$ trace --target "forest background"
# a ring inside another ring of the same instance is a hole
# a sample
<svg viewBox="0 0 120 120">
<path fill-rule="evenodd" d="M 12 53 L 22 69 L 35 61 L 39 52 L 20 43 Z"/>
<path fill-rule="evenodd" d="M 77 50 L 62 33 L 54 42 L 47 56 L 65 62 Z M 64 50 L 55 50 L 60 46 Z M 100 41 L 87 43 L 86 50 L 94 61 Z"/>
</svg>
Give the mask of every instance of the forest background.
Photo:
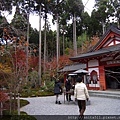
<svg viewBox="0 0 120 120">
<path fill-rule="evenodd" d="M 43 87 L 48 90 L 52 90 L 50 88 L 53 79 L 59 79 L 63 80 L 63 73 L 58 74 L 59 70 L 67 65 L 74 64 L 69 59 L 70 57 L 79 55 L 83 53 L 88 52 L 99 40 L 110 25 L 113 24 L 120 28 L 120 0 L 95 0 L 95 5 L 93 10 L 90 15 L 84 10 L 85 6 L 81 0 L 20 0 L 5 0 L 0 2 L 0 63 L 0 89 L 2 90 L 7 89 L 7 92 L 17 94 L 25 89 L 31 90 L 29 88 L 39 87 Z M 29 23 L 30 18 L 30 14 L 38 14 L 39 18 L 39 30 L 32 28 L 30 22 Z M 4 13 L 9 12 L 7 13 L 12 14 L 13 6 L 15 9 L 15 13 L 10 23 L 9 24 Z M 56 26 L 57 29 L 55 31 L 51 30 L 51 26 L 48 20 L 48 13 L 53 17 L 52 21 Z M 43 29 L 41 29 L 41 19 L 44 19 L 44 24 Z M 67 23 L 71 20 L 71 24 Z M 85 3 L 87 4 L 89 0 Z"/>
</svg>

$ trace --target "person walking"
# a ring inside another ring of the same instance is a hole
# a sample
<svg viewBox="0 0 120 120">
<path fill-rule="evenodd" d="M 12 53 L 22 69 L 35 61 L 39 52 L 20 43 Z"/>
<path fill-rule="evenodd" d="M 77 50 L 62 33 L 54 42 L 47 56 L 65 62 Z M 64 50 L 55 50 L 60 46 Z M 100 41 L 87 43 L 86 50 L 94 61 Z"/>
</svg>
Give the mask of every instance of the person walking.
<svg viewBox="0 0 120 120">
<path fill-rule="evenodd" d="M 54 94 L 56 95 L 56 99 L 55 104 L 61 104 L 61 102 L 59 100 L 59 96 L 62 92 L 62 87 L 60 83 L 60 80 L 59 79 L 55 81 L 54 90 Z"/>
<path fill-rule="evenodd" d="M 86 99 L 88 102 L 89 98 L 89 95 L 88 90 L 86 86 L 82 81 L 82 76 L 80 76 L 76 79 L 76 83 L 74 93 L 75 101 L 79 102 L 78 103 L 79 110 L 80 114 L 80 119 L 84 119 L 84 114 L 86 107 Z"/>
<path fill-rule="evenodd" d="M 72 101 L 71 96 L 71 94 L 67 92 L 70 92 L 70 89 L 72 89 L 71 80 L 70 82 L 71 78 L 69 76 L 67 80 L 66 78 L 65 86 L 66 90 L 66 100 L 68 101 Z"/>
</svg>

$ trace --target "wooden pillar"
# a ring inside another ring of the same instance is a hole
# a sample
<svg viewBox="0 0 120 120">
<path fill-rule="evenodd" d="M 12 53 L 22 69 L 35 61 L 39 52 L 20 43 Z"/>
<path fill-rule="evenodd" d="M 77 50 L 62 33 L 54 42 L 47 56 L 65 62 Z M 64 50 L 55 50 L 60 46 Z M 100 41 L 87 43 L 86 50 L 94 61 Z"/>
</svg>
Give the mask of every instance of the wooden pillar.
<svg viewBox="0 0 120 120">
<path fill-rule="evenodd" d="M 100 87 L 101 90 L 106 90 L 106 86 L 105 73 L 104 66 L 99 66 L 99 75 Z"/>
<path fill-rule="evenodd" d="M 86 84 L 86 75 L 83 75 L 84 79 L 84 83 Z"/>
<path fill-rule="evenodd" d="M 67 78 L 67 74 L 64 74 L 64 85 L 65 83 Z"/>
</svg>

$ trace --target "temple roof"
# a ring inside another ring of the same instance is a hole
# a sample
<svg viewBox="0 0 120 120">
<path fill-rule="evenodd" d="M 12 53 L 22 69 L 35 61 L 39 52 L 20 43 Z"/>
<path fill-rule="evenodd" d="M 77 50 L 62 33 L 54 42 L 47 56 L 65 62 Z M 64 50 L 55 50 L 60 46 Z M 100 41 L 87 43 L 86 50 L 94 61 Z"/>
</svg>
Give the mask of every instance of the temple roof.
<svg viewBox="0 0 120 120">
<path fill-rule="evenodd" d="M 58 72 L 70 72 L 75 71 L 81 69 L 85 69 L 86 68 L 86 64 L 82 64 L 78 63 L 77 64 L 67 65 L 62 69 Z"/>
<path fill-rule="evenodd" d="M 106 54 L 111 54 L 111 52 L 114 52 L 119 51 L 120 53 L 120 43 L 115 45 L 107 46 L 106 44 L 106 48 L 104 45 L 109 42 L 112 38 L 113 42 L 116 38 L 119 42 L 120 40 L 120 29 L 116 27 L 113 25 L 111 25 L 107 30 L 103 36 L 98 42 L 91 50 L 86 53 L 81 54 L 77 56 L 69 58 L 70 60 L 75 61 L 86 58 L 95 57 Z"/>
<path fill-rule="evenodd" d="M 71 57 L 70 60 L 75 60 L 85 58 L 91 57 L 98 56 L 106 54 L 110 54 L 108 53 L 112 54 L 111 53 L 116 51 L 120 52 L 120 44 L 119 44 L 115 46 L 111 46 L 107 48 L 105 48 L 92 52 L 85 53 L 75 57 Z"/>
<path fill-rule="evenodd" d="M 111 25 L 111 27 L 110 25 L 105 33 L 94 47 L 90 50 L 91 52 L 94 51 L 95 51 L 95 50 L 104 40 L 108 35 L 108 34 L 112 32 L 117 34 L 120 35 L 120 29 L 113 25 Z"/>
</svg>

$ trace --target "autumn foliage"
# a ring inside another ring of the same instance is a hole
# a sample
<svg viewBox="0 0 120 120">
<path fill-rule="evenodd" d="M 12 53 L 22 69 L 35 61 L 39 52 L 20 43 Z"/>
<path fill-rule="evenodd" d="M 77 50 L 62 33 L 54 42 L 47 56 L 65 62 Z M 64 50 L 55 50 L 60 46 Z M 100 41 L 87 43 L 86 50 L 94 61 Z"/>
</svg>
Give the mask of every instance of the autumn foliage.
<svg viewBox="0 0 120 120">
<path fill-rule="evenodd" d="M 50 71 L 49 72 L 50 76 L 56 76 L 57 72 L 56 74 L 57 70 L 56 72 L 57 68 L 57 61 L 55 56 L 51 61 L 46 63 L 46 69 Z M 59 60 L 58 65 L 58 69 L 61 69 L 65 66 L 72 63 L 71 62 L 69 59 L 70 56 L 68 55 L 62 55 L 64 56 L 60 56 L 58 62 Z"/>
<path fill-rule="evenodd" d="M 0 91 L 0 102 L 4 102 L 8 100 L 8 95 L 2 91 Z"/>
<path fill-rule="evenodd" d="M 97 42 L 98 44 L 99 39 L 100 38 L 96 35 L 92 37 L 90 41 L 88 40 L 86 40 L 84 44 L 83 44 L 81 49 L 78 49 L 78 52 L 79 54 L 88 52 Z"/>
</svg>

